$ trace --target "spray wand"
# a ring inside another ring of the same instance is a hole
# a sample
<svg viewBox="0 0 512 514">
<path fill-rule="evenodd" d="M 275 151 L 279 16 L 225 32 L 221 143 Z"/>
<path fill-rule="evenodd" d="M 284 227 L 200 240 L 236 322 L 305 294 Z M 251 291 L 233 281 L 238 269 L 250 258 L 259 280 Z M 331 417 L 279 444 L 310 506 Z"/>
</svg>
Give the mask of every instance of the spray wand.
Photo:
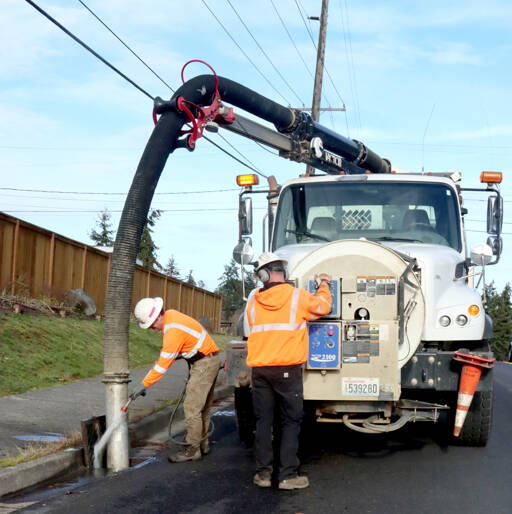
<svg viewBox="0 0 512 514">
<path fill-rule="evenodd" d="M 130 397 L 126 403 L 121 407 L 121 411 L 126 414 L 128 407 L 133 400 L 134 399 Z"/>
</svg>

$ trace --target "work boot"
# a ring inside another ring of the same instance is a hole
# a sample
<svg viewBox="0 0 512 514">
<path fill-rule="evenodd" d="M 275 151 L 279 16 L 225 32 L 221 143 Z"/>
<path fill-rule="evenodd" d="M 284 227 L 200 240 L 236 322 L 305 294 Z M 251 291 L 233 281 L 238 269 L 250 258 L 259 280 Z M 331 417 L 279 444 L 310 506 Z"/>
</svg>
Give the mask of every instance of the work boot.
<svg viewBox="0 0 512 514">
<path fill-rule="evenodd" d="M 199 447 L 186 446 L 184 449 L 177 453 L 168 457 L 168 460 L 175 463 L 180 462 L 200 460 L 201 458 L 201 452 Z"/>
<path fill-rule="evenodd" d="M 202 454 L 204 455 L 208 455 L 210 452 L 211 451 L 209 441 L 210 440 L 206 439 L 202 441 L 201 440 L 200 449 Z"/>
<path fill-rule="evenodd" d="M 259 473 L 256 473 L 253 478 L 253 483 L 258 486 L 261 487 L 271 487 L 271 479 L 270 474 L 263 472 Z"/>
<path fill-rule="evenodd" d="M 309 485 L 309 479 L 305 476 L 296 476 L 296 477 L 285 479 L 279 482 L 278 488 L 284 490 L 289 490 L 307 488 Z"/>
</svg>

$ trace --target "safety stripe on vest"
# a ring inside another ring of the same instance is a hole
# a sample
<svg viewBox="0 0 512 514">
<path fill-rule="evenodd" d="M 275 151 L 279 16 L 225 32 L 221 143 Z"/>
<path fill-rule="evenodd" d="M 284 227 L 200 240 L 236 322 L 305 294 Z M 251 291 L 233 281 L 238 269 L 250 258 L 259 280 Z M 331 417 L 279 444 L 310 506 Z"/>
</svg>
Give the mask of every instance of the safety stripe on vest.
<svg viewBox="0 0 512 514">
<path fill-rule="evenodd" d="M 194 347 L 191 351 L 187 353 L 183 352 L 182 355 L 184 358 L 188 359 L 196 355 L 202 345 L 203 342 L 207 334 L 206 330 L 204 328 L 201 333 L 198 341 Z"/>
<path fill-rule="evenodd" d="M 292 324 L 296 323 L 296 318 L 298 306 L 299 298 L 299 291 L 298 289 L 294 289 L 292 294 L 291 305 L 290 316 L 289 323 Z"/>
<path fill-rule="evenodd" d="M 160 354 L 161 357 L 169 359 L 174 359 L 178 357 L 179 355 L 179 353 L 170 353 L 161 351 Z"/>
<path fill-rule="evenodd" d="M 198 338 L 201 336 L 201 333 L 194 330 L 182 324 L 176 323 L 171 323 L 164 326 L 164 334 L 168 330 L 172 328 L 176 328 L 180 330 L 184 331 Z"/>
<path fill-rule="evenodd" d="M 303 329 L 306 327 L 306 322 L 298 323 L 278 323 L 262 324 L 251 327 L 251 333 L 259 333 L 269 331 L 277 331 L 275 330 L 284 331 L 295 331 Z"/>
<path fill-rule="evenodd" d="M 250 313 L 251 323 L 254 324 L 256 319 L 255 300 L 255 296 L 253 295 L 250 299 L 250 305 L 249 303 L 250 309 L 247 310 L 251 312 Z"/>
<path fill-rule="evenodd" d="M 154 370 L 158 372 L 158 373 L 165 374 L 168 370 L 162 367 L 157 364 L 155 364 L 153 368 Z"/>
<path fill-rule="evenodd" d="M 171 323 L 164 326 L 164 333 L 171 328 L 175 328 L 183 331 L 199 339 L 198 341 L 190 352 L 182 352 L 181 356 L 188 359 L 196 355 L 200 348 L 207 334 L 206 330 L 203 327 L 201 332 L 198 332 L 184 325 L 177 323 Z"/>
</svg>

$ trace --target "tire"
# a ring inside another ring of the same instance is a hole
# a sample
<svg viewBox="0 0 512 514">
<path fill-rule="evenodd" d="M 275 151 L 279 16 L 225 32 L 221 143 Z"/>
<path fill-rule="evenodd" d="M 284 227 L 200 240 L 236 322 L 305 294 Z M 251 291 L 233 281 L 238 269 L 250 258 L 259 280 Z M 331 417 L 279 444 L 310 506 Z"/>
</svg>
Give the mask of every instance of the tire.
<svg viewBox="0 0 512 514">
<path fill-rule="evenodd" d="M 472 402 L 460 435 L 456 440 L 461 444 L 467 446 L 485 446 L 489 439 L 491 431 L 493 403 L 493 389 L 488 391 L 475 392 Z"/>
<path fill-rule="evenodd" d="M 236 421 L 237 429 L 240 440 L 245 446 L 250 447 L 254 444 L 255 420 L 252 401 L 252 396 L 250 387 L 236 387 L 234 392 Z"/>
</svg>

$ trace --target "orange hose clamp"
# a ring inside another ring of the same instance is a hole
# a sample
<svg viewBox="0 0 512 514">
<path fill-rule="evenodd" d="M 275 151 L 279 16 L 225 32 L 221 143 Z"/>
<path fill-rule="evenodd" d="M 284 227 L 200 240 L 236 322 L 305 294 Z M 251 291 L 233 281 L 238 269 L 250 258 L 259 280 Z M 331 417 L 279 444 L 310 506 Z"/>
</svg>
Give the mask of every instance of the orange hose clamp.
<svg viewBox="0 0 512 514">
<path fill-rule="evenodd" d="M 244 175 L 238 175 L 236 178 L 237 185 L 244 187 L 248 187 L 259 184 L 259 179 L 257 175 L 253 174 L 248 174 Z"/>
<path fill-rule="evenodd" d="M 492 183 L 498 183 L 498 184 L 502 182 L 502 173 L 500 172 L 487 171 L 483 171 L 480 176 L 480 182 L 489 184 Z"/>
</svg>

